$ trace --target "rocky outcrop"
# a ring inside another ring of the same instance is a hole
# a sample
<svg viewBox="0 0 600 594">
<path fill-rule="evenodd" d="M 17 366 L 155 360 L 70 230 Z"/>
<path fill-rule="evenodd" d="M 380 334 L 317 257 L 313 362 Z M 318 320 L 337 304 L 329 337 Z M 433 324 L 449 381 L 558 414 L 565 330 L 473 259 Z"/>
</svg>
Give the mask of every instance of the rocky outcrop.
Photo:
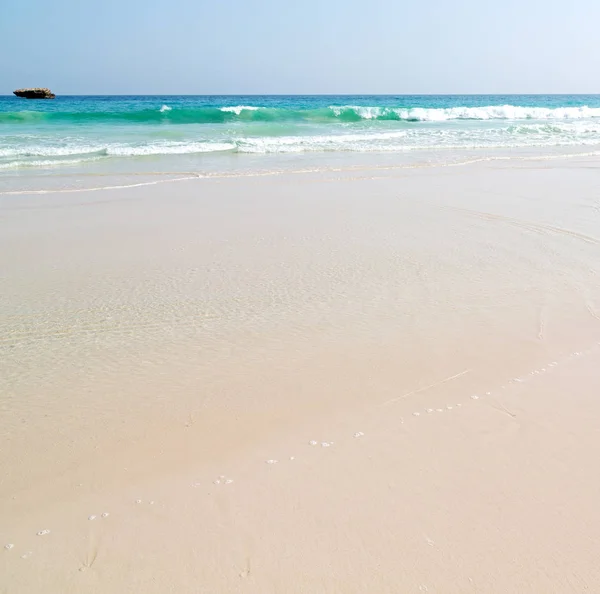
<svg viewBox="0 0 600 594">
<path fill-rule="evenodd" d="M 19 97 L 30 99 L 55 99 L 55 94 L 51 92 L 49 88 L 25 88 L 23 89 L 14 90 L 14 94 Z"/>
</svg>

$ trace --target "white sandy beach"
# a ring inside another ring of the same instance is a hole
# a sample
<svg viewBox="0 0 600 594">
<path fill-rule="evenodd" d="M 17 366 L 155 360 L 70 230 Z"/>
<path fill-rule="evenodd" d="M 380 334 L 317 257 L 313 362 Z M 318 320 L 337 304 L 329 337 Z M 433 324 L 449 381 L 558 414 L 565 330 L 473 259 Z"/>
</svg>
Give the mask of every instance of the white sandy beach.
<svg viewBox="0 0 600 594">
<path fill-rule="evenodd" d="M 600 478 L 597 471 L 600 370 L 600 163 L 596 157 L 481 161 L 453 166 L 356 169 L 350 171 L 186 180 L 111 190 L 0 195 L 0 590 L 3 594 L 326 593 L 575 593 L 600 591 Z"/>
</svg>

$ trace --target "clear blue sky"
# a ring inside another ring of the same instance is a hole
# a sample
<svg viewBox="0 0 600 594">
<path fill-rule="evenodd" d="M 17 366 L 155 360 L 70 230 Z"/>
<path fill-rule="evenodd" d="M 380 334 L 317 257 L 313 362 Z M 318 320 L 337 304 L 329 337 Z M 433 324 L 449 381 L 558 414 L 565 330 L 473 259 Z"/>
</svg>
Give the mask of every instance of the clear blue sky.
<svg viewBox="0 0 600 594">
<path fill-rule="evenodd" d="M 19 86 L 48 86 L 61 94 L 380 93 L 600 93 L 600 0 L 412 0 L 295 0 L 291 2 L 268 0 L 97 0 L 0 0 L 0 94 L 8 94 Z"/>
</svg>

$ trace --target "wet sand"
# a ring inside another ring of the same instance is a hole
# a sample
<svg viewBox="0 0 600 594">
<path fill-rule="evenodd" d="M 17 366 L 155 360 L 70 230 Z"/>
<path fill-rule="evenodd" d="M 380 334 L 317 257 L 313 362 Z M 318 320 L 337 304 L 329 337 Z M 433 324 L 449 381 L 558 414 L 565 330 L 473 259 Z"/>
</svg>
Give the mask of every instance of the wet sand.
<svg viewBox="0 0 600 594">
<path fill-rule="evenodd" d="M 600 338 L 598 158 L 492 160 L 450 167 L 395 168 L 223 179 L 195 179 L 122 189 L 0 197 L 0 582 L 7 592 L 261 592 L 578 592 L 600 588 L 596 465 Z"/>
</svg>

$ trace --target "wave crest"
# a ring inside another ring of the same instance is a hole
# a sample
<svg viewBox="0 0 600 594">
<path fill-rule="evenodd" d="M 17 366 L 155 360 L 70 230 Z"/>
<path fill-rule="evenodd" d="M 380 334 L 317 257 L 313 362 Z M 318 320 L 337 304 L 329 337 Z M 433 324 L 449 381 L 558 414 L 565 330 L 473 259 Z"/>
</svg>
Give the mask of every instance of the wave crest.
<svg viewBox="0 0 600 594">
<path fill-rule="evenodd" d="M 505 105 L 474 107 L 459 106 L 448 108 L 404 108 L 382 107 L 356 106 L 349 105 L 347 106 L 330 106 L 329 108 L 337 118 L 344 119 L 373 120 L 394 120 L 420 122 L 430 122 L 456 120 L 573 120 L 600 118 L 600 108 L 591 108 L 587 106 L 554 108 L 528 107 Z"/>
<path fill-rule="evenodd" d="M 227 113 L 233 113 L 238 116 L 244 111 L 256 111 L 261 108 L 253 106 L 237 105 L 239 106 L 227 106 L 219 108 L 221 111 Z"/>
<path fill-rule="evenodd" d="M 309 122 L 316 123 L 382 120 L 413 122 L 440 122 L 454 120 L 531 120 L 565 121 L 600 118 L 600 109 L 586 106 L 549 108 L 508 105 L 495 105 L 476 107 L 458 106 L 446 108 L 393 107 L 346 105 L 307 109 L 292 109 L 243 105 L 213 107 L 177 108 L 164 105 L 159 109 L 82 112 L 24 111 L 0 113 L 0 124 L 42 123 L 46 122 L 75 123 L 111 123 L 115 122 L 134 123 L 167 123 L 174 124 L 201 123 L 212 124 L 238 121 L 277 122 Z"/>
</svg>

